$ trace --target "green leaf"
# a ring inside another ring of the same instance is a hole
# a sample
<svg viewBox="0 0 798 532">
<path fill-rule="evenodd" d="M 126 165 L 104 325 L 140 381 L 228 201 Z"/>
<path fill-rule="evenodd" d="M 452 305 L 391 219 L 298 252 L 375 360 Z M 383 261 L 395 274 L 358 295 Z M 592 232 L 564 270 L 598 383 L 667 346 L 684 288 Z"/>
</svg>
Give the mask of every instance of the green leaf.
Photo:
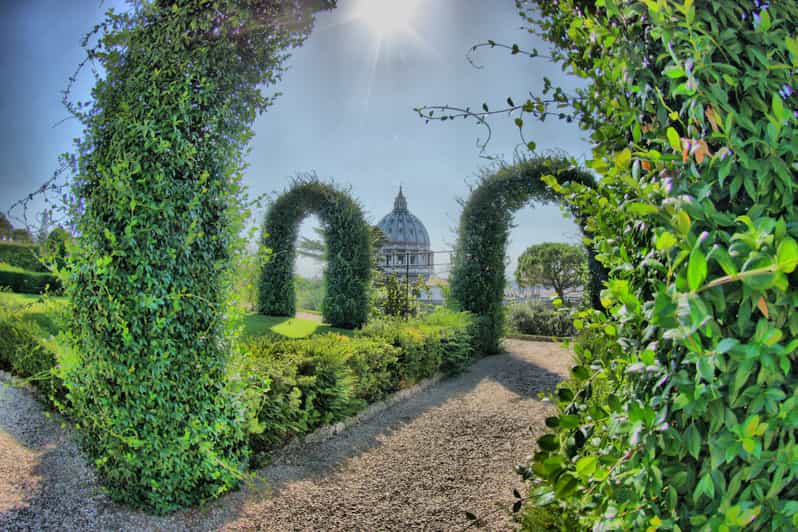
<svg viewBox="0 0 798 532">
<path fill-rule="evenodd" d="M 673 127 L 669 127 L 666 132 L 668 141 L 672 149 L 678 152 L 682 151 L 680 138 L 677 132 Z"/>
<path fill-rule="evenodd" d="M 701 443 L 701 435 L 695 424 L 691 424 L 684 433 L 684 440 L 688 451 L 693 458 L 698 459 L 700 453 Z"/>
<path fill-rule="evenodd" d="M 598 457 L 594 456 L 586 456 L 579 459 L 576 463 L 575 467 L 577 475 L 582 478 L 586 479 L 590 477 L 595 471 L 598 464 Z"/>
<path fill-rule="evenodd" d="M 783 120 L 784 108 L 784 104 L 782 99 L 778 93 L 774 92 L 772 96 L 772 109 L 776 119 L 780 121 Z"/>
<path fill-rule="evenodd" d="M 768 9 L 762 9 L 759 13 L 760 17 L 760 21 L 756 31 L 766 32 L 770 30 L 772 22 L 769 13 Z"/>
<path fill-rule="evenodd" d="M 571 373 L 574 378 L 578 380 L 585 380 L 589 378 L 590 374 L 589 370 L 584 366 L 579 365 L 575 366 L 571 369 Z"/>
<path fill-rule="evenodd" d="M 670 249 L 677 244 L 677 238 L 671 233 L 666 231 L 659 234 L 656 238 L 655 246 L 658 251 L 666 251 Z"/>
<path fill-rule="evenodd" d="M 660 211 L 656 206 L 649 204 L 637 202 L 633 202 L 626 205 L 625 210 L 630 214 L 634 216 L 640 217 L 658 213 Z"/>
<path fill-rule="evenodd" d="M 782 240 L 777 249 L 777 257 L 779 269 L 785 273 L 789 273 L 793 272 L 798 264 L 798 243 L 790 237 L 787 237 Z"/>
<path fill-rule="evenodd" d="M 686 72 L 682 67 L 678 66 L 670 66 L 665 69 L 664 73 L 668 78 L 675 79 L 686 77 Z"/>
<path fill-rule="evenodd" d="M 694 291 L 701 287 L 707 275 L 707 261 L 698 244 L 693 249 L 689 257 L 687 277 L 688 279 L 688 285 L 691 291 Z"/>
<path fill-rule="evenodd" d="M 559 441 L 555 435 L 551 434 L 546 434 L 537 440 L 538 446 L 545 451 L 553 451 L 558 450 L 560 446 Z"/>
<path fill-rule="evenodd" d="M 702 476 L 695 489 L 693 495 L 693 500 L 697 503 L 702 495 L 705 495 L 711 499 L 714 498 L 715 493 L 715 489 L 713 481 L 710 474 L 708 473 Z"/>
<path fill-rule="evenodd" d="M 559 427 L 566 429 L 571 429 L 576 428 L 580 425 L 580 420 L 579 416 L 575 415 L 562 415 L 559 419 Z"/>
</svg>

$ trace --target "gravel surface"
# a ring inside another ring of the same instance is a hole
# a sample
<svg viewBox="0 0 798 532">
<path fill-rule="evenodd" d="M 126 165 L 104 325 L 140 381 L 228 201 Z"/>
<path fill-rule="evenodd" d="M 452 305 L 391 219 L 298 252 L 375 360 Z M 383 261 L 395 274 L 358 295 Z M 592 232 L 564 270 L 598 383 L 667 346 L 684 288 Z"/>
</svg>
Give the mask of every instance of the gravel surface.
<svg viewBox="0 0 798 532">
<path fill-rule="evenodd" d="M 524 487 L 512 467 L 533 452 L 535 439 L 544 432 L 543 420 L 554 407 L 537 399 L 538 392 L 552 389 L 571 367 L 571 355 L 556 344 L 507 340 L 507 354 L 482 359 L 459 378 L 445 380 L 326 441 L 291 447 L 257 475 L 247 486 L 201 508 L 179 512 L 166 517 L 154 517 L 114 504 L 101 492 L 92 471 L 74 443 L 71 430 L 55 415 L 46 415 L 30 391 L 0 382 L 0 530 L 275 530 L 458 530 L 467 526 L 466 511 L 485 517 L 486 530 L 509 530 L 514 528 L 509 509 L 514 500 L 511 490 Z"/>
</svg>

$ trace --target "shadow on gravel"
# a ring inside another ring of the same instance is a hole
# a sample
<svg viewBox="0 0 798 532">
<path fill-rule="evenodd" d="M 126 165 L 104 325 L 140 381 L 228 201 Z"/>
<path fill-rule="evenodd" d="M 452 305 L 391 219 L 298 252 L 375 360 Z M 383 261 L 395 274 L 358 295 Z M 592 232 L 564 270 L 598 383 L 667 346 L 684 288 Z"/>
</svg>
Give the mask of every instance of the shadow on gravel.
<svg viewBox="0 0 798 532">
<path fill-rule="evenodd" d="M 145 530 L 188 529 L 218 529 L 246 515 L 247 501 L 268 503 L 269 496 L 276 496 L 291 483 L 302 481 L 321 481 L 346 467 L 349 461 L 381 445 L 404 427 L 426 413 L 452 400 L 474 401 L 464 397 L 484 382 L 494 381 L 516 396 L 511 402 L 534 399 L 537 393 L 552 390 L 564 377 L 527 360 L 520 354 L 506 353 L 481 359 L 461 375 L 447 379 L 404 401 L 393 405 L 375 417 L 323 442 L 298 444 L 274 453 L 272 464 L 256 471 L 255 480 L 246 483 L 243 488 L 201 508 L 178 512 L 166 517 L 155 517 L 114 504 L 101 493 L 92 469 L 79 452 L 70 431 L 60 426 L 60 417 L 44 418 L 41 407 L 26 390 L 14 390 L 0 382 L 0 429 L 14 438 L 18 444 L 36 455 L 36 464 L 26 472 L 27 479 L 1 479 L 0 488 L 10 483 L 25 489 L 22 504 L 0 514 L 0 529 L 85 529 L 89 528 Z M 300 517 L 306 510 L 299 506 L 290 510 Z M 28 416 L 34 420 L 21 421 Z"/>
<path fill-rule="evenodd" d="M 274 454 L 273 463 L 257 471 L 259 483 L 266 483 L 275 494 L 289 482 L 320 479 L 363 453 L 379 446 L 394 433 L 426 412 L 439 406 L 445 402 L 469 393 L 486 379 L 496 382 L 519 397 L 514 402 L 536 397 L 538 393 L 551 391 L 564 377 L 541 367 L 513 353 L 505 353 L 486 357 L 478 361 L 463 374 L 449 378 L 405 401 L 393 405 L 376 417 L 352 427 L 343 433 L 323 442 L 304 444 Z"/>
</svg>

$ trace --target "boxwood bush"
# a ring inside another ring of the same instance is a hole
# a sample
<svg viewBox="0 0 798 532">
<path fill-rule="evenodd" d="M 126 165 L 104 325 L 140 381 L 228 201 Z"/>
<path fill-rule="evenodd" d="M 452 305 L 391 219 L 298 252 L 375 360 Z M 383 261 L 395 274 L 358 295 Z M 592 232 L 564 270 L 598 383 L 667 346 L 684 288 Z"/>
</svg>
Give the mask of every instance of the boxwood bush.
<svg viewBox="0 0 798 532">
<path fill-rule="evenodd" d="M 7 264 L 0 263 L 0 288 L 6 288 L 18 293 L 35 294 L 42 294 L 46 292 L 57 294 L 62 292 L 61 284 L 58 278 L 54 275 L 46 272 L 30 271 L 18 267 L 14 267 Z"/>
</svg>

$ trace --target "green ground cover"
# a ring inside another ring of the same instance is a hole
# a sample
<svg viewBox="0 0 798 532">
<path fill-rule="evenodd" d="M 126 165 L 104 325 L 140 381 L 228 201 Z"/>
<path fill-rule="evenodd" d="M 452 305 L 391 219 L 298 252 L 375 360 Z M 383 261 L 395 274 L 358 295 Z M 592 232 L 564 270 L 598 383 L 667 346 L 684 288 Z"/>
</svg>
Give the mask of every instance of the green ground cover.
<svg viewBox="0 0 798 532">
<path fill-rule="evenodd" d="M 243 337 L 252 337 L 273 334 L 292 339 L 305 338 L 310 336 L 332 332 L 344 335 L 350 335 L 351 331 L 335 328 L 320 322 L 293 317 L 275 316 L 267 316 L 256 314 L 250 314 L 244 317 L 243 324 Z"/>
</svg>

